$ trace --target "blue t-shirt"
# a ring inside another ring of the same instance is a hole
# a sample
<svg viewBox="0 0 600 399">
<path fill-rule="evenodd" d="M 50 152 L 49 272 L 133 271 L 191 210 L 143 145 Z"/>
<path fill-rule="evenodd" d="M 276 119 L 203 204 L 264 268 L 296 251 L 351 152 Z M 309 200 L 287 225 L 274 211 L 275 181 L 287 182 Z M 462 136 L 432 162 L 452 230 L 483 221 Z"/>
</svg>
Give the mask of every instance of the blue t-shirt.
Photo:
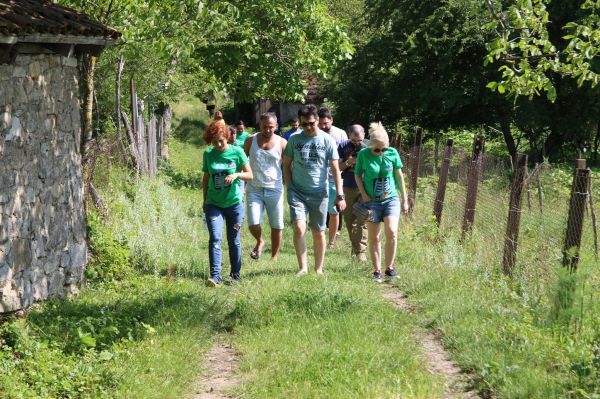
<svg viewBox="0 0 600 399">
<path fill-rule="evenodd" d="M 358 148 L 353 144 L 351 140 L 345 140 L 339 144 L 338 148 L 338 152 L 340 159 L 340 163 L 344 162 L 352 155 L 356 159 L 359 150 L 366 147 L 363 141 Z M 349 168 L 341 172 L 343 180 L 343 187 L 357 188 L 355 177 L 354 168 Z"/>
<path fill-rule="evenodd" d="M 293 135 L 298 134 L 302 132 L 302 130 L 298 128 L 299 129 L 291 129 L 285 132 L 283 136 L 283 138 L 289 141 L 289 138 Z"/>
<path fill-rule="evenodd" d="M 335 141 L 327 134 L 319 131 L 316 136 L 310 137 L 303 132 L 291 136 L 286 147 L 284 154 L 288 157 L 292 159 L 292 184 L 294 188 L 302 192 L 310 193 L 321 192 L 327 197 L 327 189 L 328 185 L 327 172 L 330 161 L 339 159 Z"/>
</svg>

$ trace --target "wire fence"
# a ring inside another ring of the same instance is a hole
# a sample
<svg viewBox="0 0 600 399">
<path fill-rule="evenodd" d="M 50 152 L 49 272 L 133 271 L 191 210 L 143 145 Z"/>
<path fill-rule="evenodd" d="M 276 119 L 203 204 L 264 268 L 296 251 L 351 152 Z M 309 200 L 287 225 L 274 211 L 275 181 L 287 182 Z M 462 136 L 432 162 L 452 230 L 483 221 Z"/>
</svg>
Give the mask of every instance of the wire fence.
<svg viewBox="0 0 600 399">
<path fill-rule="evenodd" d="M 582 160 L 578 160 L 575 168 L 570 172 L 564 169 L 547 163 L 529 165 L 526 156 L 520 154 L 514 162 L 510 157 L 500 157 L 486 153 L 483 141 L 476 138 L 472 150 L 452 146 L 451 140 L 437 149 L 420 145 L 420 133 L 416 132 L 414 145 L 410 148 L 399 148 L 409 180 L 409 198 L 413 215 L 433 215 L 441 235 L 457 235 L 467 246 L 469 242 L 485 246 L 477 251 L 481 261 L 497 264 L 506 274 L 512 275 L 515 270 L 533 277 L 549 276 L 556 265 L 560 263 L 574 271 L 581 256 L 598 256 L 597 224 L 594 198 L 598 196 L 598 191 L 593 186 L 594 176 Z"/>
</svg>

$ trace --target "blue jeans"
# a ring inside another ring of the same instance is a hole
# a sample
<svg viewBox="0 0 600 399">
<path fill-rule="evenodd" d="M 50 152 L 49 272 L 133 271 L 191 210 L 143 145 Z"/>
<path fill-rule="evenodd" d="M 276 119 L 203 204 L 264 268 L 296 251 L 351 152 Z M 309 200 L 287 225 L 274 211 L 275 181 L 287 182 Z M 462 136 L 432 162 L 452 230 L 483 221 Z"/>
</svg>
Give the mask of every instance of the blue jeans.
<svg viewBox="0 0 600 399">
<path fill-rule="evenodd" d="M 229 256 L 231 267 L 230 276 L 234 279 L 239 279 L 241 270 L 241 251 L 240 232 L 243 221 L 244 213 L 243 201 L 233 206 L 225 208 L 207 204 L 205 212 L 206 221 L 209 233 L 209 249 L 210 277 L 219 283 L 221 280 L 221 266 L 222 252 L 221 247 L 222 243 L 223 221 L 226 223 L 227 240 L 229 251 Z"/>
</svg>

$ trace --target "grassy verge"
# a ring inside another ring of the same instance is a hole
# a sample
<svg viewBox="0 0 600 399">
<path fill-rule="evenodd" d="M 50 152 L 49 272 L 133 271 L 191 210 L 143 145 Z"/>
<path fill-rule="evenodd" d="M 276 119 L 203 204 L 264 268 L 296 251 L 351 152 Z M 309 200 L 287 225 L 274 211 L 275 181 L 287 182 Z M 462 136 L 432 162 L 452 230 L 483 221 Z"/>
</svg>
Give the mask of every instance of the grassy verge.
<svg viewBox="0 0 600 399">
<path fill-rule="evenodd" d="M 545 398 L 552 397 L 597 398 L 600 394 L 600 324 L 598 320 L 600 276 L 592 254 L 586 251 L 576 277 L 563 274 L 555 259 L 522 258 L 512 280 L 502 276 L 498 250 L 504 209 L 486 225 L 476 225 L 472 237 L 461 243 L 452 228 L 435 229 L 426 206 L 401 227 L 397 264 L 401 278 L 396 282 L 420 311 L 417 315 L 405 315 L 384 302 L 371 280 L 369 267 L 351 262 L 348 256 L 349 241 L 343 233 L 334 252 L 327 252 L 325 276 L 294 277 L 296 262 L 289 228 L 284 236 L 284 244 L 278 264 L 268 263 L 268 253 L 256 262 L 248 256 L 254 244 L 246 228 L 243 232 L 243 283 L 212 290 L 202 284 L 208 273 L 207 234 L 203 226 L 199 192 L 201 154 L 196 133 L 206 121 L 184 106 L 174 109 L 179 133 L 171 142 L 171 162 L 162 166 L 159 179 L 134 181 L 123 169 L 102 165 L 98 170 L 110 171 L 97 178 L 112 214 L 106 223 L 90 216 L 90 232 L 93 252 L 88 274 L 91 283 L 77 298 L 40 304 L 24 319 L 11 319 L 0 325 L 0 398 L 104 398 L 182 398 L 206 366 L 201 358 L 216 336 L 226 334 L 242 355 L 241 376 L 244 383 L 236 389 L 241 397 L 356 398 L 372 397 L 443 398 L 443 381 L 427 373 L 413 332 L 422 326 L 443 332 L 444 343 L 461 366 L 472 374 L 472 384 L 482 395 L 503 398 Z M 490 202 L 505 186 L 481 186 L 489 202 L 478 209 L 492 213 L 499 205 Z M 419 204 L 431 204 L 434 180 L 423 179 L 418 198 Z M 523 247 L 533 254 L 539 239 L 532 232 L 535 226 L 525 230 Z M 572 292 L 569 306 L 557 307 L 558 299 Z M 449 219 L 461 207 L 449 205 L 445 218 Z M 545 228 L 554 234 L 554 224 Z"/>
</svg>

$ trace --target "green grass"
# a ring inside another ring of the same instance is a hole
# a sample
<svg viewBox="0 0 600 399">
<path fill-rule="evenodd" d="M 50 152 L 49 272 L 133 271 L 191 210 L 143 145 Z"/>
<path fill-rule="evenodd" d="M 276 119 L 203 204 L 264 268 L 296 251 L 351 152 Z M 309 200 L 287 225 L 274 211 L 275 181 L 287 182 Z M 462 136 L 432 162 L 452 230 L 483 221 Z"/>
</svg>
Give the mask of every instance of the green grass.
<svg viewBox="0 0 600 399">
<path fill-rule="evenodd" d="M 243 283 L 211 290 L 202 285 L 208 273 L 207 234 L 203 226 L 199 185 L 201 158 L 196 132 L 206 118 L 194 116 L 200 105 L 187 103 L 175 108 L 178 126 L 191 119 L 184 133 L 171 141 L 171 162 L 162 166 L 159 178 L 134 180 L 126 171 L 102 159 L 96 182 L 112 212 L 105 224 L 92 217 L 90 232 L 94 249 L 89 277 L 98 280 L 73 299 L 51 301 L 35 307 L 26 319 L 10 319 L 0 326 L 0 398 L 180 398 L 187 394 L 206 365 L 202 356 L 217 337 L 226 337 L 241 354 L 240 376 L 243 382 L 235 392 L 246 398 L 443 398 L 443 381 L 427 372 L 415 332 L 427 328 L 442 332 L 443 342 L 459 365 L 469 373 L 471 385 L 484 396 L 503 398 L 598 398 L 600 394 L 600 299 L 600 274 L 591 252 L 590 230 L 586 226 L 581 266 L 575 278 L 560 271 L 554 237 L 560 237 L 560 219 L 566 211 L 563 201 L 569 174 L 558 168 L 546 176 L 543 185 L 549 188 L 544 219 L 524 211 L 518 266 L 511 281 L 501 273 L 501 253 L 504 231 L 506 182 L 490 179 L 481 184 L 481 201 L 473 232 L 463 243 L 459 238 L 463 192 L 457 185 L 449 189 L 442 228 L 439 232 L 429 216 L 436 179 L 421 179 L 415 218 L 401 225 L 397 266 L 401 276 L 397 283 L 419 312 L 407 315 L 385 302 L 370 277 L 369 267 L 349 260 L 349 240 L 343 233 L 334 252 L 327 253 L 324 276 L 295 277 L 296 261 L 288 223 L 278 264 L 269 263 L 268 250 L 260 260 L 252 262 L 248 256 L 254 244 L 246 228 L 242 231 Z M 573 293 L 563 306 L 556 306 L 566 293 Z M 228 270 L 226 249 L 224 271 Z"/>
</svg>

